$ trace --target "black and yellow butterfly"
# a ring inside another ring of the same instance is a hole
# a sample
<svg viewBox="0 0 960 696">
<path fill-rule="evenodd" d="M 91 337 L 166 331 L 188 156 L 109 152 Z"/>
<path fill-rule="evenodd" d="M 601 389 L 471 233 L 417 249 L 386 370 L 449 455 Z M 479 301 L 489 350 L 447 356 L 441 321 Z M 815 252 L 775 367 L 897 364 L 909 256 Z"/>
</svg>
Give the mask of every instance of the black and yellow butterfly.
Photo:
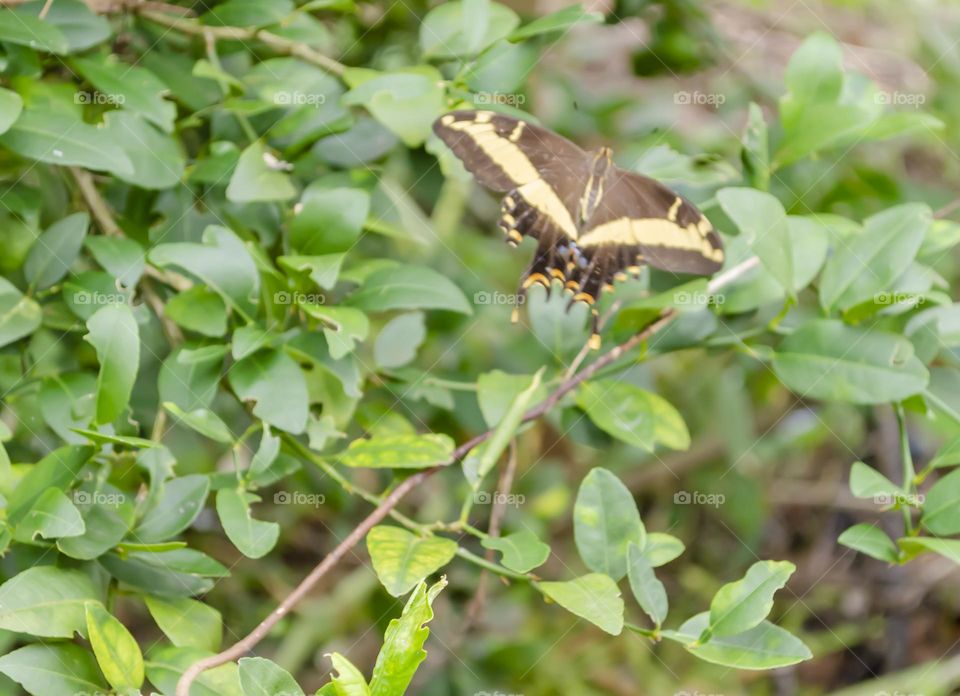
<svg viewBox="0 0 960 696">
<path fill-rule="evenodd" d="M 574 293 L 570 303 L 582 302 L 592 306 L 603 291 L 611 289 L 614 281 L 637 275 L 644 264 L 676 273 L 709 275 L 720 269 L 724 257 L 720 238 L 706 217 L 690 203 L 653 179 L 615 167 L 608 147 L 588 153 L 564 137 L 540 127 L 495 112 L 466 110 L 447 113 L 434 123 L 433 130 L 484 187 L 504 193 L 500 223 L 509 243 L 516 246 L 525 234 L 538 240 L 536 255 L 521 281 L 520 294 L 534 284 L 542 284 L 549 291 L 553 277 Z"/>
</svg>

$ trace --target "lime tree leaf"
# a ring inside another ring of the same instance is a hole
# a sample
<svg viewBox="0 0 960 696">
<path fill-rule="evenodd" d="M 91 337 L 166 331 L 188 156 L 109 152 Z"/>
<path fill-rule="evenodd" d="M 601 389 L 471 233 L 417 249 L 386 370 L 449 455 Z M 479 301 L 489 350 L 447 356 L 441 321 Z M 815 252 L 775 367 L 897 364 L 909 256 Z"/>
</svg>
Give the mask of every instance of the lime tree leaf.
<svg viewBox="0 0 960 696">
<path fill-rule="evenodd" d="M 960 468 L 937 481 L 925 494 L 921 524 L 932 533 L 939 536 L 948 536 L 960 532 Z"/>
<path fill-rule="evenodd" d="M 519 19 L 513 10 L 496 2 L 483 3 L 455 0 L 437 6 L 424 17 L 420 27 L 420 47 L 425 57 L 432 59 L 443 59 L 477 54 L 485 48 L 508 36 L 519 25 Z"/>
<path fill-rule="evenodd" d="M 612 436 L 636 447 L 652 452 L 658 443 L 675 450 L 689 448 L 690 436 L 683 419 L 672 405 L 660 396 L 625 382 L 609 379 L 592 381 L 580 386 L 577 397 L 577 403 L 600 429 Z"/>
<path fill-rule="evenodd" d="M 509 41 L 514 42 L 522 41 L 540 35 L 558 32 L 565 32 L 574 25 L 584 23 L 594 24 L 603 22 L 604 17 L 601 12 L 588 12 L 578 3 L 539 18 L 527 24 L 512 32 L 508 37 Z"/>
<path fill-rule="evenodd" d="M 230 383 L 240 400 L 254 402 L 253 414 L 276 428 L 295 434 L 305 432 L 308 414 L 308 395 L 302 372 L 296 362 L 281 350 L 267 349 L 253 354 L 236 363 L 229 373 Z"/>
<path fill-rule="evenodd" d="M 481 542 L 484 548 L 496 550 L 502 554 L 502 564 L 509 569 L 519 573 L 526 573 L 543 564 L 552 552 L 550 546 L 544 543 L 532 532 L 528 530 L 518 532 L 501 537 L 485 537 Z"/>
<path fill-rule="evenodd" d="M 418 667 L 428 655 L 423 647 L 430 632 L 426 625 L 433 617 L 432 602 L 447 583 L 446 578 L 442 578 L 428 589 L 425 582 L 421 581 L 409 598 L 400 617 L 392 620 L 389 624 L 385 633 L 383 645 L 378 655 L 373 671 L 370 683 L 370 695 L 375 696 L 403 696 Z"/>
<path fill-rule="evenodd" d="M 69 49 L 69 43 L 63 33 L 52 22 L 46 22 L 27 12 L 9 9 L 0 9 L 0 41 L 25 46 L 32 49 L 57 54 L 65 54 Z"/>
<path fill-rule="evenodd" d="M 250 503 L 260 499 L 252 494 L 229 488 L 225 488 L 218 491 L 216 499 L 216 509 L 223 528 L 233 544 L 248 558 L 261 558 L 272 550 L 278 540 L 280 528 L 277 523 L 257 520 L 252 517 Z"/>
<path fill-rule="evenodd" d="M 17 527 L 16 536 L 30 541 L 37 536 L 47 539 L 54 539 L 77 536 L 84 533 L 85 529 L 84 521 L 76 507 L 66 495 L 58 488 L 50 488 L 43 493 Z"/>
<path fill-rule="evenodd" d="M 162 694 L 174 694 L 179 678 L 188 667 L 199 660 L 211 656 L 209 652 L 195 648 L 185 648 L 164 645 L 149 651 L 145 665 L 147 676 L 150 682 Z M 190 696 L 244 696 L 239 681 L 237 664 L 232 662 L 203 672 L 194 683 L 190 690 Z"/>
<path fill-rule="evenodd" d="M 960 463 L 960 437 L 957 437 L 945 443 L 936 453 L 927 466 L 932 469 L 954 466 Z"/>
<path fill-rule="evenodd" d="M 115 144 L 120 146 L 132 164 L 132 172 L 116 172 L 117 177 L 140 188 L 153 190 L 166 189 L 177 185 L 183 177 L 186 165 L 180 142 L 171 135 L 159 131 L 142 117 L 133 113 L 122 111 L 113 111 L 104 115 L 104 130 Z"/>
<path fill-rule="evenodd" d="M 277 256 L 277 262 L 281 267 L 290 271 L 309 274 L 310 279 L 320 287 L 329 290 L 333 289 L 337 281 L 343 261 L 346 255 L 345 253 L 333 253 L 329 254 L 308 256 L 301 255 Z"/>
<path fill-rule="evenodd" d="M 153 505 L 142 518 L 134 533 L 136 541 L 144 543 L 151 543 L 165 541 L 179 534 L 190 526 L 202 510 L 210 489 L 210 478 L 202 474 L 193 474 L 167 480 L 162 485 L 162 491 Z"/>
<path fill-rule="evenodd" d="M 24 7 L 37 14 L 45 7 L 47 13 L 43 20 L 45 24 L 51 24 L 58 28 L 67 40 L 69 52 L 76 52 L 94 46 L 108 39 L 113 33 L 110 23 L 107 19 L 96 14 L 81 0 L 58 0 L 48 6 L 39 0 L 33 0 Z"/>
<path fill-rule="evenodd" d="M 353 351 L 357 343 L 365 340 L 369 333 L 369 321 L 366 315 L 360 310 L 348 307 L 328 307 L 320 305 L 310 304 L 300 306 L 308 315 L 322 322 L 324 336 L 327 341 L 330 356 L 335 360 L 339 360 Z"/>
<path fill-rule="evenodd" d="M 112 304 L 99 309 L 87 322 L 88 333 L 83 337 L 95 348 L 100 368 L 97 379 L 95 402 L 95 423 L 102 424 L 112 422 L 121 415 L 128 405 L 139 367 L 140 341 L 137 323 L 129 306 L 125 304 Z"/>
<path fill-rule="evenodd" d="M 347 449 L 338 457 L 343 464 L 350 467 L 416 469 L 420 469 L 449 463 L 450 457 L 454 448 L 454 442 L 449 436 L 442 434 L 427 434 L 425 435 L 386 435 L 354 440 Z"/>
<path fill-rule="evenodd" d="M 91 694 L 104 693 L 108 688 L 103 682 L 92 654 L 77 645 L 66 643 L 34 644 L 20 648 L 0 657 L 0 672 L 21 685 L 27 693 L 37 696 L 76 696 L 80 694 Z M 0 16 L 0 25 L 5 21 Z"/>
<path fill-rule="evenodd" d="M 5 279 L 0 277 L 0 347 L 7 345 L 33 333 L 40 326 L 42 319 L 42 310 L 35 300 L 25 296 L 14 286 Z"/>
<path fill-rule="evenodd" d="M 915 355 L 912 345 L 907 339 L 891 333 L 865 330 L 847 326 L 837 320 L 814 320 L 803 325 L 791 334 L 777 349 L 773 358 L 773 369 L 780 380 L 800 396 L 859 404 L 871 404 L 902 400 L 924 389 L 929 379 L 927 370 Z"/>
<path fill-rule="evenodd" d="M 783 587 L 795 570 L 794 564 L 786 561 L 761 561 L 752 565 L 742 579 L 725 585 L 718 590 L 711 603 L 709 625 L 706 630 L 712 636 L 729 636 L 744 632 L 756 626 L 768 615 L 773 605 L 773 596 L 776 591 Z M 706 642 L 706 637 L 701 637 L 701 641 Z"/>
<path fill-rule="evenodd" d="M 165 305 L 163 313 L 183 328 L 206 336 L 215 337 L 223 336 L 227 329 L 227 308 L 220 295 L 203 285 L 197 285 L 173 296 Z"/>
<path fill-rule="evenodd" d="M 748 109 L 748 118 L 741 141 L 741 149 L 740 156 L 746 178 L 753 188 L 763 191 L 767 191 L 769 187 L 770 173 L 769 141 L 768 128 L 761 108 L 758 104 L 751 102 Z"/>
<path fill-rule="evenodd" d="M 910 203 L 891 208 L 866 219 L 862 233 L 839 243 L 824 268 L 819 288 L 821 306 L 828 311 L 834 308 L 844 310 L 874 298 L 879 293 L 892 289 L 894 283 L 907 269 L 914 260 L 932 220 L 932 213 L 927 205 Z"/>
<path fill-rule="evenodd" d="M 378 367 L 387 369 L 400 367 L 409 363 L 416 357 L 417 350 L 426 338 L 426 329 L 423 312 L 411 312 L 396 316 L 387 323 L 381 330 L 374 344 L 374 362 Z"/>
<path fill-rule="evenodd" d="M 646 537 L 646 543 L 642 548 L 643 554 L 652 567 L 656 568 L 666 564 L 680 556 L 685 549 L 683 542 L 669 534 L 654 532 L 647 532 Z"/>
<path fill-rule="evenodd" d="M 606 469 L 598 467 L 591 470 L 581 483 L 574 508 L 574 536 L 579 555 L 589 569 L 606 574 L 618 581 L 627 574 L 627 550 L 629 544 L 634 543 L 642 547 L 645 542 L 645 530 L 632 495 L 623 483 L 612 473 Z"/>
<path fill-rule="evenodd" d="M 668 598 L 663 584 L 657 579 L 652 566 L 637 544 L 631 542 L 628 547 L 627 561 L 629 582 L 632 592 L 638 603 L 659 629 L 667 615 L 668 609 Z"/>
<path fill-rule="evenodd" d="M 217 5 L 202 16 L 203 23 L 216 26 L 253 27 L 265 26 L 282 22 L 294 9 L 294 4 L 289 0 L 277 0 L 267 3 L 256 0 L 226 0 L 228 1 Z"/>
<path fill-rule="evenodd" d="M 197 432 L 215 441 L 226 444 L 232 443 L 234 438 L 228 427 L 216 413 L 206 408 L 201 408 L 186 412 L 174 403 L 170 402 L 164 402 L 163 407 L 177 418 L 179 422 Z"/>
<path fill-rule="evenodd" d="M 851 468 L 849 485 L 851 492 L 855 497 L 863 499 L 872 498 L 879 496 L 886 496 L 890 498 L 889 503 L 893 503 L 897 496 L 902 496 L 903 492 L 901 488 L 892 482 L 875 469 L 860 461 L 853 463 Z"/>
<path fill-rule="evenodd" d="M 37 106 L 26 108 L 14 124 L 0 136 L 0 145 L 26 158 L 63 166 L 75 166 L 122 175 L 133 175 L 133 164 L 119 145 L 115 144 L 105 129 L 85 123 L 79 115 Z"/>
<path fill-rule="evenodd" d="M 514 398 L 498 423 L 489 439 L 471 452 L 464 464 L 465 474 L 472 484 L 477 485 L 495 465 L 522 423 L 524 415 L 536 397 L 541 391 L 541 381 L 543 369 L 540 369 L 525 385 L 525 379 L 519 383 L 524 387 Z"/>
<path fill-rule="evenodd" d="M 89 216 L 85 213 L 78 213 L 66 217 L 55 223 L 37 238 L 27 255 L 24 265 L 24 276 L 31 285 L 37 289 L 47 288 L 63 278 L 78 255 L 83 245 L 89 223 Z"/>
<path fill-rule="evenodd" d="M 19 94 L 8 89 L 0 88 L 0 134 L 5 133 L 21 114 L 23 104 L 22 99 Z"/>
<path fill-rule="evenodd" d="M 144 597 L 148 610 L 160 629 L 176 647 L 194 647 L 212 651 L 219 650 L 222 637 L 222 618 L 219 611 L 202 602 L 187 598 L 162 598 L 148 595 Z"/>
<path fill-rule="evenodd" d="M 794 274 L 789 227 L 785 210 L 779 200 L 770 194 L 750 188 L 724 188 L 717 192 L 717 199 L 724 211 L 737 226 L 753 251 L 759 258 L 764 268 L 781 284 L 788 295 L 794 296 L 793 282 Z"/>
<path fill-rule="evenodd" d="M 361 105 L 385 127 L 396 135 L 409 147 L 420 147 L 430 135 L 433 122 L 446 110 L 446 97 L 440 72 L 431 70 L 422 72 L 404 72 L 380 74 L 363 82 L 345 95 L 342 100 L 345 105 Z"/>
<path fill-rule="evenodd" d="M 136 641 L 126 628 L 99 603 L 89 602 L 86 606 L 86 621 L 88 637 L 101 671 L 113 688 L 120 692 L 139 689 L 144 679 L 144 667 L 142 654 Z"/>
<path fill-rule="evenodd" d="M 393 526 L 379 525 L 370 530 L 365 541 L 375 570 L 382 584 L 391 595 L 397 597 L 404 595 L 428 576 L 445 566 L 455 555 L 458 546 L 453 540 L 437 537 L 421 538 L 402 528 Z"/>
<path fill-rule="evenodd" d="M 289 176 L 284 173 L 273 156 L 269 155 L 260 141 L 255 141 L 242 152 L 228 184 L 226 193 L 228 200 L 236 203 L 274 201 L 284 201 L 295 197 L 297 192 Z"/>
<path fill-rule="evenodd" d="M 88 58 L 74 58 L 71 62 L 78 72 L 101 93 L 109 96 L 124 109 L 140 115 L 166 132 L 172 132 L 177 109 L 174 103 L 162 98 L 167 89 L 163 82 L 148 69 L 120 61 L 115 55 L 101 54 L 94 54 Z"/>
<path fill-rule="evenodd" d="M 477 400 L 487 426 L 492 429 L 497 426 L 521 392 L 525 390 L 532 381 L 531 376 L 512 374 L 497 370 L 480 375 L 477 381 Z M 541 385 L 531 402 L 536 403 L 546 396 L 546 388 Z"/>
<path fill-rule="evenodd" d="M 855 135 L 863 135 L 864 129 L 868 127 L 874 117 L 868 110 L 857 104 L 833 103 L 811 104 L 803 117 L 785 131 L 774 158 L 774 168 L 782 167 L 829 147 L 837 145 Z"/>
<path fill-rule="evenodd" d="M 271 661 L 260 657 L 246 657 L 239 660 L 239 678 L 241 687 L 245 696 L 304 696 L 304 692 L 289 673 Z"/>
<path fill-rule="evenodd" d="M 370 208 L 370 195 L 367 191 L 355 188 L 336 187 L 317 191 L 311 190 L 305 192 L 302 207 L 290 223 L 289 240 L 292 249 L 302 256 L 322 256 L 347 252 L 354 246 L 361 233 Z"/>
<path fill-rule="evenodd" d="M 371 691 L 362 673 L 344 656 L 336 652 L 329 655 L 333 664 L 333 668 L 338 674 L 333 676 L 331 683 L 333 687 L 332 696 L 371 696 Z M 325 692 L 321 691 L 317 693 L 327 696 Z"/>
<path fill-rule="evenodd" d="M 944 557 L 960 566 L 960 540 L 952 539 L 942 539 L 930 537 L 905 537 L 897 541 L 900 548 L 909 560 L 925 552 L 932 552 Z"/>
<path fill-rule="evenodd" d="M 196 351 L 181 347 L 174 350 L 163 362 L 158 379 L 159 395 L 162 404 L 173 403 L 183 410 L 188 411 L 209 407 L 216 395 L 221 377 L 225 346 L 212 346 Z M 238 339 L 239 330 L 233 336 L 235 344 Z"/>
<path fill-rule="evenodd" d="M 570 581 L 542 582 L 535 583 L 535 587 L 547 597 L 574 614 L 596 625 L 611 635 L 618 635 L 622 632 L 623 624 L 624 604 L 616 583 L 609 576 L 599 573 L 591 573 Z"/>
<path fill-rule="evenodd" d="M 736 635 L 715 637 L 703 644 L 696 641 L 709 624 L 709 612 L 704 612 L 689 619 L 676 631 L 661 631 L 662 637 L 682 643 L 690 653 L 708 662 L 740 669 L 761 670 L 787 666 L 812 658 L 811 652 L 801 640 L 784 629 L 764 620 L 752 629 Z"/>
<path fill-rule="evenodd" d="M 85 603 L 89 601 L 99 601 L 93 582 L 85 573 L 77 570 L 63 569 L 51 566 L 35 566 L 21 572 L 0 585 L 0 628 L 41 637 L 58 638 L 70 638 L 77 632 L 84 635 L 86 626 Z"/>
<path fill-rule="evenodd" d="M 883 530 L 871 524 L 861 523 L 847 529 L 838 537 L 838 543 L 854 550 L 859 551 L 879 560 L 894 563 L 898 562 L 899 553 L 894 543 Z"/>
<path fill-rule="evenodd" d="M 359 289 L 349 296 L 348 303 L 352 306 L 369 311 L 385 311 L 399 309 L 441 309 L 471 315 L 472 310 L 466 298 L 458 287 L 447 278 L 430 268 L 411 265 L 382 268 L 370 275 Z"/>
<path fill-rule="evenodd" d="M 149 262 L 161 267 L 174 266 L 196 277 L 209 287 L 221 295 L 227 305 L 234 308 L 249 320 L 254 312 L 259 285 L 259 277 L 256 266 L 242 241 L 229 229 L 213 225 L 206 228 L 203 234 L 203 244 L 186 243 L 182 242 L 158 245 L 149 252 Z"/>
<path fill-rule="evenodd" d="M 88 446 L 70 445 L 55 450 L 33 465 L 30 469 L 20 480 L 7 500 L 7 519 L 12 525 L 22 519 L 40 497 L 49 489 L 54 488 L 64 490 L 80 477 L 82 469 L 94 452 L 94 448 Z"/>
</svg>

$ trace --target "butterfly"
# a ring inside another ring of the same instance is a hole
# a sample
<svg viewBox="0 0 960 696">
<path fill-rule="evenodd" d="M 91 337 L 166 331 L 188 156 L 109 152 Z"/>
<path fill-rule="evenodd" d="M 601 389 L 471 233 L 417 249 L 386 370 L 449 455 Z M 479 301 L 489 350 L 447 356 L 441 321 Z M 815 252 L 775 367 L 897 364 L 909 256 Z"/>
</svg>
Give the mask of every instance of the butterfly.
<svg viewBox="0 0 960 696">
<path fill-rule="evenodd" d="M 721 239 L 705 216 L 691 203 L 653 179 L 615 167 L 609 147 L 587 152 L 561 135 L 521 120 L 487 110 L 465 110 L 449 112 L 434 121 L 433 130 L 482 186 L 504 194 L 499 224 L 509 244 L 516 246 L 526 235 L 538 241 L 535 257 L 521 279 L 517 302 L 533 284 L 543 285 L 549 291 L 554 278 L 573 294 L 567 309 L 579 301 L 591 306 L 594 327 L 590 345 L 599 346 L 595 305 L 602 292 L 611 290 L 615 281 L 638 275 L 643 264 L 675 273 L 711 275 L 722 267 L 724 256 Z"/>
</svg>

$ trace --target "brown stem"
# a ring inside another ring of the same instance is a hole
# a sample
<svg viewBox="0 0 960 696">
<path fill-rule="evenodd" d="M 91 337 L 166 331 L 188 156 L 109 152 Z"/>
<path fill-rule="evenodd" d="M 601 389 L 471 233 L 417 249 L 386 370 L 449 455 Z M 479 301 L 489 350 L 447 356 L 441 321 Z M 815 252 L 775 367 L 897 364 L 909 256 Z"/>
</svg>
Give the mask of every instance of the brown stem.
<svg viewBox="0 0 960 696">
<path fill-rule="evenodd" d="M 245 637 L 224 651 L 195 662 L 182 675 L 176 687 L 176 696 L 189 696 L 191 685 L 202 672 L 240 658 L 259 643 L 279 620 L 289 612 L 349 550 L 363 539 L 371 528 L 383 520 L 405 495 L 437 472 L 462 459 L 475 447 L 489 438 L 494 431 L 490 430 L 478 435 L 457 447 L 446 464 L 421 471 L 404 480 L 345 538 L 328 554 L 280 604 L 276 609 Z M 601 369 L 615 361 L 666 326 L 675 317 L 675 311 L 668 309 L 642 331 L 603 355 L 580 372 L 565 381 L 541 403 L 526 412 L 522 421 L 527 422 L 541 417 L 570 392 Z"/>
</svg>

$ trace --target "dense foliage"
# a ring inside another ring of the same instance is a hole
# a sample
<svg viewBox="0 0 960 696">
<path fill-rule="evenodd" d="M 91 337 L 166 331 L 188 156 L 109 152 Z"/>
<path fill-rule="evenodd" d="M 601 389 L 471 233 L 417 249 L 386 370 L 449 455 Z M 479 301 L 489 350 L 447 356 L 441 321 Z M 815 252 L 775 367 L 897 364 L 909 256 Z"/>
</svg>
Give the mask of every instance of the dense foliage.
<svg viewBox="0 0 960 696">
<path fill-rule="evenodd" d="M 827 578 L 840 562 L 906 582 L 960 558 L 960 390 L 958 309 L 951 298 L 960 225 L 948 220 L 958 169 L 946 136 L 957 79 L 944 64 L 929 112 L 924 94 L 880 86 L 821 25 L 797 39 L 784 70 L 760 80 L 738 72 L 706 8 L 689 2 L 619 3 L 604 13 L 573 6 L 536 14 L 481 0 L 436 4 L 356 4 L 351 0 L 228 0 L 217 5 L 37 0 L 0 9 L 0 546 L 0 692 L 42 695 L 174 693 L 185 669 L 236 642 L 281 606 L 253 653 L 200 672 L 189 693 L 231 696 L 506 693 L 768 692 L 773 678 L 746 672 L 788 667 L 817 693 L 843 684 L 828 665 L 861 662 L 866 691 L 948 689 L 949 629 L 924 658 L 861 660 L 887 634 L 879 609 L 850 617 L 834 606 L 859 580 Z M 542 120 L 587 146 L 613 142 L 619 165 L 662 180 L 694 200 L 723 234 L 728 261 L 714 280 L 647 271 L 602 300 L 603 347 L 589 351 L 586 308 L 536 286 L 512 326 L 513 289 L 532 248 L 508 249 L 492 229 L 498 208 L 431 133 L 431 123 L 447 110 L 475 105 Z M 326 557 L 319 588 L 294 606 L 289 592 Z M 625 65 L 643 80 L 603 79 L 601 66 Z M 835 516 L 797 515 L 776 507 L 810 504 Z M 820 479 L 850 486 L 807 501 Z M 936 177 L 901 161 L 938 162 Z M 895 672 L 926 658 L 925 672 Z"/>
</svg>

